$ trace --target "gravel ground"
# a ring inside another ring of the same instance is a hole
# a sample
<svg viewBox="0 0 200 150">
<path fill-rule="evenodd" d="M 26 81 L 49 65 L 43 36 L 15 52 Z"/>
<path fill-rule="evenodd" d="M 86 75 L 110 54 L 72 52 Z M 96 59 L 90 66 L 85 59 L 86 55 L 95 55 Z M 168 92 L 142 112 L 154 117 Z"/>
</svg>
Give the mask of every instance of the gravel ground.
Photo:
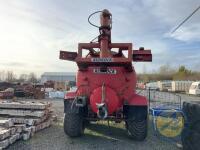
<svg viewBox="0 0 200 150">
<path fill-rule="evenodd" d="M 70 138 L 66 136 L 63 130 L 63 126 L 62 122 L 63 118 L 63 100 L 48 100 L 53 103 L 53 107 L 55 112 L 58 116 L 58 121 L 53 124 L 52 126 L 37 133 L 28 141 L 19 141 L 9 147 L 8 150 L 84 150 L 88 149 L 103 150 L 116 150 L 120 149 L 127 150 L 156 150 L 176 150 L 180 149 L 175 145 L 177 144 L 161 139 L 160 139 L 153 134 L 153 130 L 151 124 L 149 125 L 148 136 L 145 141 L 141 142 L 137 142 L 132 140 L 127 137 L 124 125 L 123 123 L 118 124 L 112 123 L 110 129 L 106 124 L 102 122 L 92 123 L 86 128 L 85 133 L 82 137 L 76 138 Z M 200 100 L 200 97 L 196 97 L 184 95 L 181 95 L 183 100 L 189 101 L 192 100 Z"/>
</svg>

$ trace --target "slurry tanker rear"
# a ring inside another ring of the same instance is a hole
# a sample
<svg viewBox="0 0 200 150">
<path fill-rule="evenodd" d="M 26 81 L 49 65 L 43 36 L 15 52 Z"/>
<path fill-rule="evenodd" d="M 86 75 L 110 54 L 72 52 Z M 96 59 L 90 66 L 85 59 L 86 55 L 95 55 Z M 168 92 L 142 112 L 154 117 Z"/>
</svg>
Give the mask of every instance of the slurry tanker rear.
<svg viewBox="0 0 200 150">
<path fill-rule="evenodd" d="M 60 59 L 77 62 L 78 70 L 76 77 L 76 83 L 77 89 L 73 91 L 68 91 L 64 98 L 64 131 L 68 136 L 73 137 L 81 136 L 83 134 L 85 126 L 91 121 L 104 120 L 119 122 L 124 121 L 128 134 L 134 139 L 140 141 L 145 139 L 147 135 L 148 113 L 148 103 L 146 98 L 136 94 L 136 74 L 131 62 L 145 62 L 152 61 L 152 57 L 151 50 L 146 50 L 142 47 L 138 50 L 132 50 L 132 43 L 111 43 L 112 14 L 108 10 L 104 9 L 105 10 L 96 12 L 89 16 L 88 20 L 90 24 L 99 28 L 98 42 L 82 43 L 78 43 L 78 52 L 74 52 L 60 51 Z M 100 12 L 100 26 L 98 27 L 90 22 L 90 17 L 94 14 Z"/>
</svg>

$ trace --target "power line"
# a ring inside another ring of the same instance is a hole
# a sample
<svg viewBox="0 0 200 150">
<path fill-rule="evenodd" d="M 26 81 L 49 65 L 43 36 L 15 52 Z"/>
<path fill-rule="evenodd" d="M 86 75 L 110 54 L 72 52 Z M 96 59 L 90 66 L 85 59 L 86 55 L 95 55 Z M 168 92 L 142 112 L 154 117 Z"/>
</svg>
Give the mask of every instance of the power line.
<svg viewBox="0 0 200 150">
<path fill-rule="evenodd" d="M 171 33 L 173 33 L 179 28 L 190 18 L 200 9 L 200 6 L 198 6 L 192 13 L 179 24 Z"/>
</svg>

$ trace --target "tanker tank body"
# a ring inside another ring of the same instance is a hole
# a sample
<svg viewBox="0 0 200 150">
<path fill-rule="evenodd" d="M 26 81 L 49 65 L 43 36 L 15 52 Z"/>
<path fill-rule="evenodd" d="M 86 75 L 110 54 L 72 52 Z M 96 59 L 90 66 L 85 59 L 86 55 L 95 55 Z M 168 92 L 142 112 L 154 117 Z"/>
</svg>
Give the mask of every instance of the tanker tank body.
<svg viewBox="0 0 200 150">
<path fill-rule="evenodd" d="M 64 132 L 71 137 L 76 137 L 82 135 L 85 127 L 90 121 L 107 120 L 118 122 L 124 121 L 126 126 L 127 132 L 129 136 L 136 140 L 144 140 L 147 135 L 148 113 L 148 106 L 146 98 L 136 94 L 136 74 L 133 66 L 132 65 L 132 61 L 137 62 L 146 61 L 152 61 L 151 50 L 144 50 L 144 48 L 140 48 L 139 50 L 132 50 L 132 43 L 111 43 L 112 15 L 108 10 L 104 9 L 103 11 L 100 11 L 100 24 L 99 30 L 100 34 L 98 37 L 98 42 L 83 43 L 79 43 L 78 48 L 78 52 L 72 52 L 60 51 L 60 59 L 72 61 L 76 62 L 78 66 L 78 70 L 76 79 L 77 91 L 68 91 L 64 99 L 64 111 L 65 115 L 64 120 Z M 99 11 L 90 15 L 88 19 L 89 23 L 98 27 L 90 22 L 90 17 L 94 14 L 99 12 Z M 87 55 L 83 57 L 83 51 L 88 51 Z"/>
</svg>

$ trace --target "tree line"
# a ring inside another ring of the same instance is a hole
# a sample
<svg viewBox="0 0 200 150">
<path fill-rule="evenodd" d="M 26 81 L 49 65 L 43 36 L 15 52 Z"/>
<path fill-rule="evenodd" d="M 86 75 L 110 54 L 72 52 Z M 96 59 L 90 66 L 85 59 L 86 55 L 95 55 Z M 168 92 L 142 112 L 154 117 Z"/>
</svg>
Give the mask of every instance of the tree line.
<svg viewBox="0 0 200 150">
<path fill-rule="evenodd" d="M 137 77 L 138 81 L 149 82 L 149 81 L 168 80 L 191 80 L 193 81 L 200 80 L 200 72 L 196 71 L 193 71 L 188 69 L 184 66 L 183 65 L 176 69 L 167 64 L 168 65 L 162 65 L 158 70 L 153 72 L 154 73 L 146 73 L 146 71 L 137 75 Z M 26 73 L 20 74 L 17 78 L 17 75 L 12 71 L 0 71 L 0 81 L 13 82 L 28 82 L 35 83 L 39 81 L 39 80 L 34 72 L 28 73 L 30 74 L 24 74 Z"/>
<path fill-rule="evenodd" d="M 193 81 L 200 80 L 200 72 L 196 71 L 193 71 L 188 69 L 184 66 L 183 65 L 176 69 L 172 67 L 169 65 L 162 65 L 158 70 L 152 73 L 148 73 L 144 72 L 142 74 L 138 74 L 138 77 L 137 77 L 139 81 L 147 82 L 151 81 L 155 81 L 170 80 L 191 80 Z"/>
<path fill-rule="evenodd" d="M 21 74 L 18 76 L 12 71 L 0 71 L 0 81 L 13 82 L 27 82 L 34 83 L 38 82 L 38 79 L 35 73 L 33 72 L 32 72 L 28 74 L 24 74 L 26 73 Z"/>
</svg>

